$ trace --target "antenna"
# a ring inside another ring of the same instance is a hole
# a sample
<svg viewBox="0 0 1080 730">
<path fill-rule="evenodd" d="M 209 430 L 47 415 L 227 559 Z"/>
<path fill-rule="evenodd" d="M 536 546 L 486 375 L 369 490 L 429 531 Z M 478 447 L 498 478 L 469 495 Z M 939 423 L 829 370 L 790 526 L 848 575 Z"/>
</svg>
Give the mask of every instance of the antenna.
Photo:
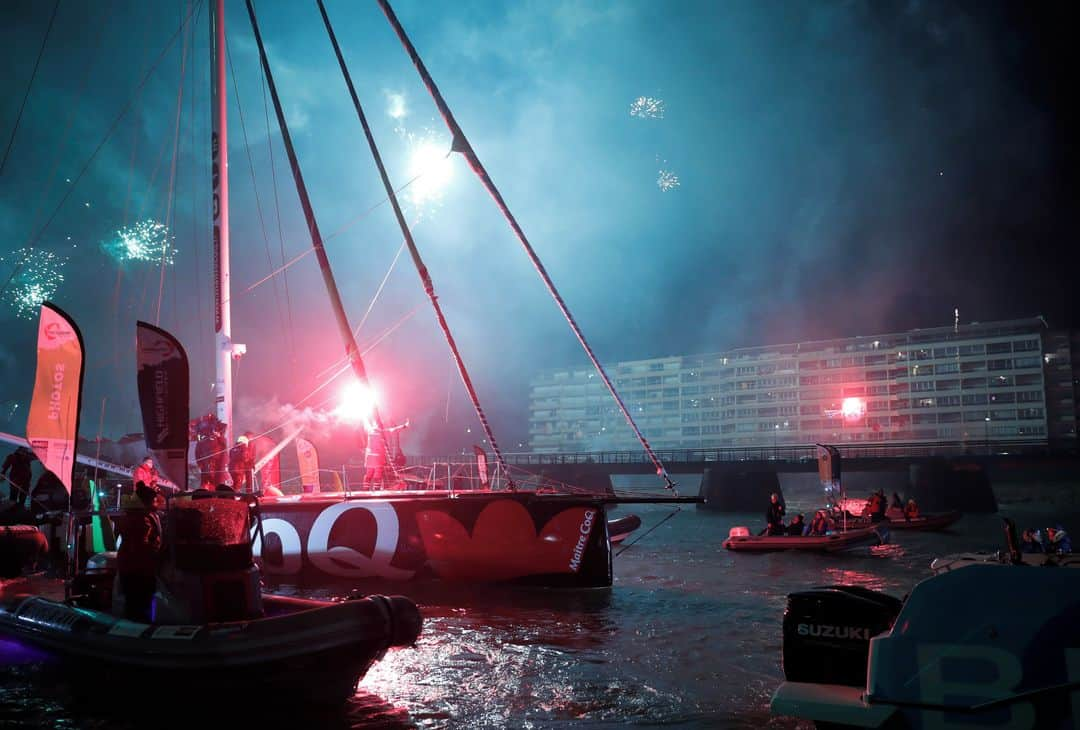
<svg viewBox="0 0 1080 730">
<path fill-rule="evenodd" d="M 954 333 L 958 333 L 959 321 L 959 309 L 954 307 Z"/>
</svg>

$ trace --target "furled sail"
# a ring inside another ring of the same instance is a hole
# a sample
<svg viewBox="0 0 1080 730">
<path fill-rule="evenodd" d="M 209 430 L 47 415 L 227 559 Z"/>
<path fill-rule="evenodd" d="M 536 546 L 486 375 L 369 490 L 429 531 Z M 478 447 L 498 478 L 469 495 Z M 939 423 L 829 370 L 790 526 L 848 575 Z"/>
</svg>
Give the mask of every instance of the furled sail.
<svg viewBox="0 0 1080 730">
<path fill-rule="evenodd" d="M 41 305 L 37 346 L 37 362 L 34 388 L 26 428 L 27 441 L 42 465 L 57 476 L 71 495 L 84 370 L 84 347 L 81 334 L 71 317 L 50 302 Z"/>
<path fill-rule="evenodd" d="M 321 487 L 319 479 L 319 469 L 318 454 L 314 444 L 303 438 L 296 438 L 296 448 L 302 487 L 304 492 L 310 491 L 317 493 L 321 491 Z"/>
<path fill-rule="evenodd" d="M 137 377 L 139 398 L 146 444 L 160 470 L 169 481 L 182 487 L 187 485 L 187 458 L 189 427 L 189 369 L 187 355 L 178 340 L 166 331 L 139 320 L 137 324 Z"/>
</svg>

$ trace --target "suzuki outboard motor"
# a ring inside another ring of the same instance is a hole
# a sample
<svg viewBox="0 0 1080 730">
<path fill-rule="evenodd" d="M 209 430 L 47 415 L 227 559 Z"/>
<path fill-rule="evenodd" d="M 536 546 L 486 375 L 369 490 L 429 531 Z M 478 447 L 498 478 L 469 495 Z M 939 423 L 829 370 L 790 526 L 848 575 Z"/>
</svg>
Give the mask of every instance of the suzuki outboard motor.
<svg viewBox="0 0 1080 730">
<path fill-rule="evenodd" d="M 788 681 L 865 686 L 870 638 L 887 630 L 891 627 L 902 606 L 902 601 L 885 594 L 853 586 L 827 586 L 789 595 L 783 623 L 783 670 Z"/>
</svg>

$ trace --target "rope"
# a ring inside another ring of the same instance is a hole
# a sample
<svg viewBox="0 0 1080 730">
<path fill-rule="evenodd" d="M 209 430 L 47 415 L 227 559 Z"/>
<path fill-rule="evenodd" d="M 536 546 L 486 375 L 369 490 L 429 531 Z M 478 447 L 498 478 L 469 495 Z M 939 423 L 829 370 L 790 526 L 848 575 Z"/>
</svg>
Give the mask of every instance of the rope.
<svg viewBox="0 0 1080 730">
<path fill-rule="evenodd" d="M 38 71 L 39 65 L 44 53 L 46 46 L 58 9 L 60 0 L 56 0 L 49 21 L 46 31 L 44 35 L 24 97 L 21 103 L 13 129 L 0 164 L 0 176 L 5 166 L 15 138 L 29 96 Z"/>
<path fill-rule="evenodd" d="M 275 264 L 271 251 L 256 178 L 252 154 L 245 123 L 238 84 L 236 79 L 235 68 L 232 62 L 230 47 L 226 39 L 226 54 L 232 79 L 246 155 L 249 163 L 249 171 L 251 176 L 256 207 L 268 263 L 272 268 Z M 296 361 L 295 348 L 290 329 L 286 327 L 285 317 L 283 312 L 276 277 L 273 281 L 273 291 L 283 344 L 289 348 L 290 356 L 290 382 L 296 382 Z"/>
<path fill-rule="evenodd" d="M 674 490 L 676 485 L 640 430 L 572 315 L 532 246 L 467 139 L 389 4 L 388 0 L 377 0 L 409 56 L 413 62 L 440 112 L 452 135 L 454 150 L 462 153 L 505 217 L 590 360 L 655 467 L 658 475 L 665 480 L 668 488 Z"/>
<path fill-rule="evenodd" d="M 188 47 L 187 43 L 188 39 L 185 34 L 182 41 L 180 67 L 175 119 L 172 157 L 170 165 L 169 184 L 166 205 L 165 221 L 164 225 L 166 233 L 162 245 L 161 259 L 159 267 L 159 288 L 155 318 L 155 325 L 160 325 L 161 308 L 165 282 L 166 262 L 170 245 L 168 233 L 171 229 L 172 218 L 175 200 L 174 195 L 177 170 L 178 149 L 180 138 L 180 124 L 183 107 L 183 94 Z M 185 21 L 181 20 L 180 32 L 184 29 Z M 175 296 L 176 286 L 173 290 Z M 174 305 L 174 316 L 176 309 Z"/>
<path fill-rule="evenodd" d="M 614 556 L 617 557 L 649 534 L 665 522 L 675 516 L 682 508 L 677 506 L 676 509 L 647 531 L 620 549 Z"/>
<path fill-rule="evenodd" d="M 508 471 L 496 438 L 481 404 L 470 376 L 434 291 L 433 283 L 412 236 L 411 230 L 406 222 L 366 118 L 322 0 L 317 0 L 319 8 L 358 116 L 388 197 L 419 276 L 456 363 L 460 376 L 473 405 L 475 411 L 495 455 L 498 466 L 507 474 L 507 486 L 511 492 L 517 488 Z"/>
</svg>

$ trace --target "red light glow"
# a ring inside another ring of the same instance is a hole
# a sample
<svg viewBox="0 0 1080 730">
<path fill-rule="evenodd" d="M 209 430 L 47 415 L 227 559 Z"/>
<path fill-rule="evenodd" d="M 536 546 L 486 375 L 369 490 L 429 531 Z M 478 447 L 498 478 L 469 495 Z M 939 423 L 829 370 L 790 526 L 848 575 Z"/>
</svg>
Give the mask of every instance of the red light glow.
<svg viewBox="0 0 1080 730">
<path fill-rule="evenodd" d="M 341 420 L 355 424 L 367 423 L 372 420 L 374 411 L 379 402 L 378 394 L 374 389 L 353 381 L 344 387 L 340 395 L 339 405 L 334 409 L 334 415 Z"/>
<path fill-rule="evenodd" d="M 866 411 L 866 405 L 862 398 L 854 397 L 848 397 L 843 400 L 841 407 L 841 413 L 844 419 L 851 421 L 857 420 L 863 417 Z"/>
</svg>

